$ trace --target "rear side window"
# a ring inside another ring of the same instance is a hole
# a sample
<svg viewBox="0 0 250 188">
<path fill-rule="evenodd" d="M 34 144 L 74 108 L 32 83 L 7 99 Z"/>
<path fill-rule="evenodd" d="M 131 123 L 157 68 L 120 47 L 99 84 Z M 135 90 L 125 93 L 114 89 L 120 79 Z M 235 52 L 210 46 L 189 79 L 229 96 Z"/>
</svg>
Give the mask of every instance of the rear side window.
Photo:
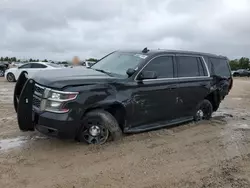
<svg viewBox="0 0 250 188">
<path fill-rule="evenodd" d="M 47 66 L 42 64 L 34 63 L 32 63 L 31 68 L 46 68 Z"/>
<path fill-rule="evenodd" d="M 207 72 L 205 68 L 204 64 L 201 58 L 200 57 L 184 56 L 179 56 L 177 57 L 178 67 L 178 77 L 192 77 L 207 76 Z"/>
<path fill-rule="evenodd" d="M 214 73 L 214 74 L 218 76 L 229 77 L 231 76 L 230 70 L 229 68 L 227 59 L 213 58 L 209 58 L 210 63 L 211 62 Z"/>
<path fill-rule="evenodd" d="M 143 70 L 144 71 L 156 71 L 157 73 L 157 78 L 173 78 L 174 76 L 173 56 L 161 56 L 163 57 L 158 57 L 154 59 L 150 62 L 149 63 Z"/>
</svg>

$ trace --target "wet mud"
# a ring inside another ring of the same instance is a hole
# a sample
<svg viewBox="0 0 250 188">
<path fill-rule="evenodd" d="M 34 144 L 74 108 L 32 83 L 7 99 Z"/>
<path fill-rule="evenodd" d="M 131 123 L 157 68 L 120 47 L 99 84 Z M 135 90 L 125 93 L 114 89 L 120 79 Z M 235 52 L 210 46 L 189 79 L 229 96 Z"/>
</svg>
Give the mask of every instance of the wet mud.
<svg viewBox="0 0 250 188">
<path fill-rule="evenodd" d="M 190 123 L 174 127 L 139 134 L 129 135 L 117 142 L 111 142 L 101 146 L 92 146 L 71 141 L 65 141 L 46 137 L 37 132 L 25 133 L 19 131 L 12 103 L 12 97 L 14 84 L 6 82 L 0 77 L 0 187 L 13 188 L 19 187 L 38 188 L 50 188 L 113 187 L 163 188 L 167 187 L 186 188 L 249 188 L 250 184 L 250 79 L 235 79 L 233 89 L 223 102 L 211 120 L 198 123 Z"/>
</svg>

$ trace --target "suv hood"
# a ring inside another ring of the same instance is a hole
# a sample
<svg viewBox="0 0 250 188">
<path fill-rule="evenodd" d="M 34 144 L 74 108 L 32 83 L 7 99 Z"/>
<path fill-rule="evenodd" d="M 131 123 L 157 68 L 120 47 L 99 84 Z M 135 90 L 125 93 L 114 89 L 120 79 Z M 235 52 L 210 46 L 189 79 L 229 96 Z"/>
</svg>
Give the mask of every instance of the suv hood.
<svg viewBox="0 0 250 188">
<path fill-rule="evenodd" d="M 112 77 L 104 73 L 83 67 L 74 67 L 72 68 L 64 68 L 47 70 L 39 71 L 36 75 L 31 78 L 35 80 L 35 82 L 36 82 L 44 86 L 54 88 L 62 88 L 67 86 L 82 85 L 86 84 L 103 83 L 109 82 L 115 79 L 120 79 L 116 77 Z"/>
</svg>

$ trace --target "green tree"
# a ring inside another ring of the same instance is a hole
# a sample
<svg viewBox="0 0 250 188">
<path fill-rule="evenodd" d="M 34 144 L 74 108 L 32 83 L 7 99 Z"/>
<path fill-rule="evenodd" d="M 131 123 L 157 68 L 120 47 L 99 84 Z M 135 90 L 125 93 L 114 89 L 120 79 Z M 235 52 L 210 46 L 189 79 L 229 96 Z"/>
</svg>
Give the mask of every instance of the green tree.
<svg viewBox="0 0 250 188">
<path fill-rule="evenodd" d="M 1 56 L 0 61 L 4 61 L 4 58 L 2 57 Z"/>
<path fill-rule="evenodd" d="M 236 70 L 239 69 L 239 63 L 237 59 L 233 60 L 232 59 L 229 63 L 232 70 Z"/>
<path fill-rule="evenodd" d="M 250 67 L 250 62 L 249 58 L 243 57 L 242 58 L 233 60 L 230 61 L 230 66 L 232 70 L 243 69 L 249 69 Z"/>
<path fill-rule="evenodd" d="M 86 60 L 88 61 L 97 62 L 99 60 L 94 58 L 90 58 Z"/>
<path fill-rule="evenodd" d="M 243 69 L 248 69 L 249 67 L 249 62 L 250 64 L 249 59 L 249 58 L 242 57 L 239 61 L 239 67 Z"/>
<path fill-rule="evenodd" d="M 14 62 L 16 62 L 16 60 L 17 62 L 16 57 L 11 57 L 9 60 L 9 61 Z"/>
<path fill-rule="evenodd" d="M 29 60 L 29 62 L 33 62 L 34 61 L 31 57 Z"/>
<path fill-rule="evenodd" d="M 49 60 L 45 59 L 41 62 L 49 62 L 47 61 Z"/>
<path fill-rule="evenodd" d="M 4 61 L 9 61 L 9 59 L 10 58 L 6 57 L 5 56 Z"/>
</svg>

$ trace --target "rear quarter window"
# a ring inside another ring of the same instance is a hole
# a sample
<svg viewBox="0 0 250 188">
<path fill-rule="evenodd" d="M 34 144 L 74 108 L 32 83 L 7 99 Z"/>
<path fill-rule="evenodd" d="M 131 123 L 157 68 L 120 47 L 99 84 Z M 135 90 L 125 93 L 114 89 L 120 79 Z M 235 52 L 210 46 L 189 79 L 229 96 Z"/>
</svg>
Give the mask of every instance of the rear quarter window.
<svg viewBox="0 0 250 188">
<path fill-rule="evenodd" d="M 227 59 L 217 58 L 208 58 L 213 70 L 213 74 L 219 76 L 225 77 L 229 77 L 231 76 L 231 72 L 229 68 L 228 61 Z"/>
<path fill-rule="evenodd" d="M 192 56 L 183 56 L 181 55 L 177 57 L 178 67 L 178 77 L 193 77 L 208 76 L 208 74 L 205 66 L 204 65 L 203 61 L 200 57 Z"/>
</svg>

